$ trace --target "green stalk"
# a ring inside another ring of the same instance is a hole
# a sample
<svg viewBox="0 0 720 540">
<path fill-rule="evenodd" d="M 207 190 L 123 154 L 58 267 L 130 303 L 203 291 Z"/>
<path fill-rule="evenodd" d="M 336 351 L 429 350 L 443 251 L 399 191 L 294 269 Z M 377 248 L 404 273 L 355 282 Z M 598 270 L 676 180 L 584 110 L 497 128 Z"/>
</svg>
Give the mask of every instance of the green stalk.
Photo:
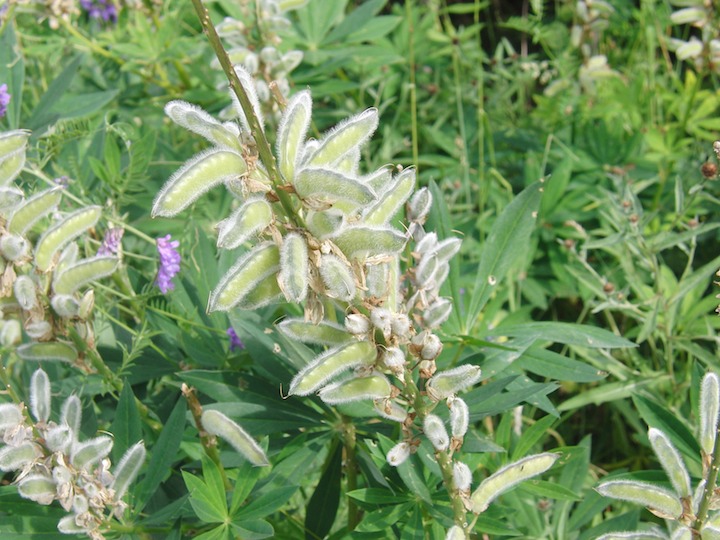
<svg viewBox="0 0 720 540">
<path fill-rule="evenodd" d="M 411 127 L 411 134 L 413 162 L 419 177 L 419 158 L 418 135 L 417 110 L 417 99 L 416 76 L 415 69 L 416 69 L 414 45 L 413 5 L 412 0 L 406 0 L 405 6 L 406 10 L 406 15 L 408 22 L 409 46 L 409 53 L 410 97 Z"/>
<path fill-rule="evenodd" d="M 715 489 L 717 484 L 718 472 L 720 468 L 720 430 L 718 430 L 713 451 L 713 458 L 709 470 L 703 494 L 695 521 L 693 525 L 693 538 L 701 539 L 699 532 L 702 528 L 707 517 L 711 501 L 714 495 Z"/>
<path fill-rule="evenodd" d="M 345 461 L 344 459 L 346 482 L 346 493 L 357 489 L 357 467 L 358 469 L 356 454 L 356 428 L 350 417 L 343 416 L 343 441 L 345 452 Z M 353 531 L 360 521 L 360 513 L 358 507 L 353 498 L 347 497 L 348 510 L 347 525 L 348 531 Z"/>
</svg>

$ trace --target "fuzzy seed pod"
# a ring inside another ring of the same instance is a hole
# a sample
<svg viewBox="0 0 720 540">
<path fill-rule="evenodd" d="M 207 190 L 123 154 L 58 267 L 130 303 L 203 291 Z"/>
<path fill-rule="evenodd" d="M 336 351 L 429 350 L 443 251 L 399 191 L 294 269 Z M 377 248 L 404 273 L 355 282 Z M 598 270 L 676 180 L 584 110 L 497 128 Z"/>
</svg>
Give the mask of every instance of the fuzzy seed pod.
<svg viewBox="0 0 720 540">
<path fill-rule="evenodd" d="M 11 347 L 19 344 L 22 338 L 22 332 L 20 322 L 14 319 L 1 322 L 5 323 L 0 326 L 0 343 L 6 347 Z"/>
<path fill-rule="evenodd" d="M 51 333 L 52 329 L 51 325 L 47 321 L 42 320 L 40 321 L 26 323 L 25 330 L 28 336 L 34 339 L 38 339 L 42 338 Z"/>
<path fill-rule="evenodd" d="M 399 313 L 394 315 L 391 321 L 391 330 L 393 335 L 402 340 L 409 338 L 410 334 L 411 327 L 411 323 L 409 317 L 405 314 Z"/>
<path fill-rule="evenodd" d="M 18 206 L 7 224 L 7 229 L 10 233 L 24 236 L 29 229 L 40 219 L 54 210 L 59 203 L 62 195 L 62 188 L 57 187 L 40 192 L 28 199 Z"/>
<path fill-rule="evenodd" d="M 136 477 L 146 457 L 146 449 L 142 440 L 128 449 L 123 456 L 117 466 L 114 472 L 115 477 L 111 486 L 114 490 L 116 500 L 120 500 L 123 496 L 132 482 Z"/>
<path fill-rule="evenodd" d="M 29 245 L 26 239 L 19 236 L 10 234 L 4 234 L 0 239 L 0 253 L 7 261 L 16 261 L 26 256 L 29 251 Z"/>
<path fill-rule="evenodd" d="M 16 349 L 17 354 L 24 360 L 37 361 L 56 361 L 73 363 L 77 358 L 78 354 L 74 347 L 69 344 L 57 341 L 58 342 L 34 342 L 23 344 Z"/>
<path fill-rule="evenodd" d="M 641 482 L 633 480 L 612 480 L 600 484 L 596 489 L 601 495 L 613 498 L 637 503 L 676 519 L 682 514 L 683 510 L 681 502 L 677 495 L 671 491 L 646 482 Z"/>
<path fill-rule="evenodd" d="M 394 372 L 401 371 L 406 362 L 405 356 L 403 352 L 400 348 L 395 347 L 391 347 L 386 349 L 382 355 L 382 359 L 384 363 L 387 368 Z"/>
<path fill-rule="evenodd" d="M 387 457 L 387 461 L 391 466 L 396 467 L 400 465 L 407 460 L 410 454 L 410 445 L 406 442 L 402 442 L 397 444 L 388 452 Z"/>
<path fill-rule="evenodd" d="M 367 334 L 370 330 L 370 322 L 368 318 L 361 314 L 351 314 L 345 317 L 345 328 L 349 333 L 357 336 Z"/>
<path fill-rule="evenodd" d="M 437 358 L 440 354 L 442 350 L 442 343 L 436 335 L 432 334 L 427 334 L 424 340 L 420 355 L 423 360 L 433 360 Z"/>
<path fill-rule="evenodd" d="M 23 422 L 23 418 L 22 409 L 17 404 L 11 403 L 0 404 L 0 435 L 3 434 L 6 430 L 14 428 Z"/>
<path fill-rule="evenodd" d="M 80 399 L 75 395 L 71 395 L 64 402 L 61 409 L 60 421 L 71 429 L 74 435 L 76 436 L 80 433 L 80 429 L 82 416 L 82 405 Z"/>
<path fill-rule="evenodd" d="M 235 422 L 220 412 L 215 410 L 205 410 L 201 418 L 203 426 L 208 433 L 220 437 L 232 445 L 238 452 L 255 466 L 266 466 L 270 464 L 265 453 L 258 443 L 243 429 Z"/>
<path fill-rule="evenodd" d="M 319 392 L 319 396 L 326 404 L 335 405 L 364 400 L 375 400 L 389 397 L 392 391 L 392 386 L 384 375 L 376 372 L 368 376 L 352 378 L 341 382 L 328 385 Z"/>
<path fill-rule="evenodd" d="M 379 298 L 384 297 L 388 290 L 389 270 L 389 264 L 381 264 L 366 265 L 366 276 L 365 276 L 367 291 L 367 296 Z"/>
<path fill-rule="evenodd" d="M 392 313 L 388 309 L 384 308 L 376 308 L 372 310 L 370 316 L 370 320 L 372 324 L 375 328 L 379 330 L 385 335 L 389 335 L 391 331 Z"/>
<path fill-rule="evenodd" d="M 30 410 L 34 418 L 39 422 L 43 423 L 47 422 L 50 416 L 51 408 L 51 391 L 49 378 L 45 372 L 41 369 L 37 369 L 33 374 L 31 378 L 29 393 L 30 395 Z"/>
<path fill-rule="evenodd" d="M 426 388 L 429 397 L 436 401 L 450 397 L 458 392 L 471 386 L 478 382 L 481 377 L 481 371 L 480 367 L 468 364 L 465 364 L 452 369 L 436 373 L 427 383 Z"/>
<path fill-rule="evenodd" d="M 30 441 L 26 441 L 18 446 L 7 445 L 0 449 L 0 470 L 7 472 L 18 470 L 23 468 L 37 459 L 42 456 L 42 453 L 37 445 Z"/>
<path fill-rule="evenodd" d="M 277 325 L 277 329 L 286 336 L 294 340 L 309 343 L 332 346 L 342 344 L 352 340 L 352 336 L 342 327 L 336 324 L 325 321 L 315 324 L 308 322 L 303 319 L 287 318 Z"/>
<path fill-rule="evenodd" d="M 21 308 L 28 311 L 37 305 L 37 297 L 35 284 L 31 277 L 27 275 L 19 275 L 16 279 L 13 285 L 13 291 L 16 299 Z"/>
<path fill-rule="evenodd" d="M 709 372 L 702 380 L 700 395 L 700 405 L 699 409 L 700 417 L 700 443 L 705 454 L 709 455 L 713 454 L 714 450 L 720 407 L 720 381 L 715 373 Z"/>
<path fill-rule="evenodd" d="M 268 202 L 263 198 L 253 198 L 248 200 L 238 208 L 227 218 L 218 224 L 218 235 L 217 246 L 226 249 L 233 249 L 239 246 L 250 238 L 264 230 L 271 222 L 273 218 L 272 208 Z"/>
<path fill-rule="evenodd" d="M 101 215 L 102 209 L 98 206 L 90 206 L 78 210 L 66 216 L 60 221 L 47 230 L 36 243 L 35 252 L 35 262 L 38 269 L 43 272 L 48 271 L 53 264 L 56 256 L 66 245 L 87 230 L 96 225 Z"/>
<path fill-rule="evenodd" d="M 56 492 L 56 485 L 52 478 L 46 476 L 41 474 L 33 474 L 25 477 L 18 482 L 18 492 L 22 497 L 36 502 L 43 505 L 50 505 L 55 498 Z"/>
<path fill-rule="evenodd" d="M 390 399 L 384 399 L 374 401 L 374 409 L 383 417 L 392 421 L 402 423 L 406 421 L 408 415 L 406 410 Z"/>
<path fill-rule="evenodd" d="M 449 439 L 447 431 L 441 418 L 433 414 L 428 414 L 423 423 L 423 429 L 425 434 L 431 442 L 437 451 L 442 451 L 447 450 L 449 443 Z"/>
<path fill-rule="evenodd" d="M 465 401 L 459 398 L 454 398 L 450 403 L 450 423 L 452 436 L 459 439 L 465 436 L 469 426 L 469 410 Z"/>
<path fill-rule="evenodd" d="M 437 234 L 433 232 L 431 232 L 424 235 L 420 241 L 416 243 L 414 250 L 417 254 L 424 256 L 433 252 L 436 247 L 438 243 Z"/>
<path fill-rule="evenodd" d="M 113 256 L 97 256 L 89 259 L 83 259 L 77 262 L 67 266 L 60 272 L 56 272 L 56 276 L 53 282 L 53 288 L 56 293 L 60 294 L 71 295 L 81 287 L 88 283 L 110 275 L 114 272 L 118 265 L 119 259 Z"/>
<path fill-rule="evenodd" d="M 468 466 L 464 463 L 460 461 L 455 461 L 453 464 L 453 477 L 455 486 L 459 491 L 464 492 L 469 491 L 472 483 L 472 474 Z"/>
<path fill-rule="evenodd" d="M 463 528 L 457 525 L 453 525 L 447 532 L 445 540 L 467 540 L 467 536 Z"/>
<path fill-rule="evenodd" d="M 418 288 L 424 288 L 429 287 L 433 283 L 432 279 L 437 271 L 439 263 L 437 257 L 426 255 L 421 258 L 421 259 L 415 270 L 415 282 Z"/>
<path fill-rule="evenodd" d="M 83 320 L 89 319 L 92 314 L 94 307 L 95 298 L 94 291 L 91 289 L 84 293 L 79 303 L 78 308 L 78 317 Z"/>
<path fill-rule="evenodd" d="M 662 466 L 671 482 L 676 493 L 682 498 L 691 496 L 691 490 L 690 477 L 684 462 L 679 453 L 665 433 L 655 428 L 650 428 L 648 434 L 651 445 Z"/>
<path fill-rule="evenodd" d="M 428 188 L 424 187 L 415 192 L 410 199 L 407 205 L 407 217 L 410 222 L 424 223 L 425 220 L 432 206 L 432 196 Z"/>
<path fill-rule="evenodd" d="M 449 237 L 438 243 L 432 251 L 432 256 L 437 257 L 440 262 L 448 262 L 460 249 L 462 242 L 459 238 Z"/>
<path fill-rule="evenodd" d="M 332 298 L 336 298 L 349 303 L 356 296 L 356 289 L 355 278 L 350 267 L 335 255 L 328 254 L 322 256 L 319 266 L 320 275 L 325 286 L 327 295 Z"/>
<path fill-rule="evenodd" d="M 308 275 L 309 264 L 307 243 L 303 237 L 296 233 L 290 233 L 285 238 L 280 250 L 280 272 L 278 278 L 279 285 L 283 291 L 288 302 L 297 303 L 302 302 L 307 295 L 308 283 Z"/>
<path fill-rule="evenodd" d="M 48 430 L 45 437 L 46 441 L 46 446 L 53 452 L 57 452 L 66 453 L 73 441 L 73 434 L 71 429 L 66 425 L 61 425 L 59 426 L 54 426 Z"/>
<path fill-rule="evenodd" d="M 61 317 L 66 318 L 72 318 L 77 316 L 79 312 L 79 303 L 72 295 L 57 294 L 52 297 L 51 304 L 56 313 Z"/>
<path fill-rule="evenodd" d="M 452 304 L 448 299 L 440 298 L 434 301 L 423 313 L 423 323 L 426 328 L 436 328 L 443 324 L 449 317 L 452 311 Z"/>
<path fill-rule="evenodd" d="M 108 436 L 99 436 L 81 443 L 74 443 L 71 454 L 71 463 L 77 468 L 89 471 L 92 465 L 99 462 L 109 454 L 113 445 L 113 439 Z"/>
</svg>

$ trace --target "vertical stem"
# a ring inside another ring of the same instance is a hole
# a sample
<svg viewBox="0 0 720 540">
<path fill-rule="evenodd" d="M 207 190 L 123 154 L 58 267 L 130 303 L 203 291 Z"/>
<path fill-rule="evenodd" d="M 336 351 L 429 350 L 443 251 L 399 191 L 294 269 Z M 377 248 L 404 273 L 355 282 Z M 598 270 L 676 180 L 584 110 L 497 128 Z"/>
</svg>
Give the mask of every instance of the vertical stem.
<svg viewBox="0 0 720 540">
<path fill-rule="evenodd" d="M 700 538 L 699 533 L 707 517 L 711 501 L 713 497 L 717 482 L 718 474 L 720 467 L 720 429 L 716 436 L 712 459 L 709 469 L 703 494 L 696 519 L 693 525 L 693 538 Z"/>
<path fill-rule="evenodd" d="M 406 11 L 406 15 L 408 22 L 409 44 L 409 52 L 410 90 L 411 124 L 411 134 L 412 146 L 413 164 L 418 172 L 419 178 L 419 159 L 418 136 L 417 111 L 417 91 L 416 84 L 414 40 L 413 8 L 413 4 L 412 0 L 406 0 L 405 5 Z"/>
<path fill-rule="evenodd" d="M 351 418 L 343 416 L 343 430 L 345 458 L 346 493 L 357 489 L 357 471 L 356 448 L 356 430 Z M 348 505 L 348 512 L 347 525 L 348 531 L 353 531 L 360 521 L 360 515 L 358 507 L 352 498 L 347 497 Z"/>
</svg>

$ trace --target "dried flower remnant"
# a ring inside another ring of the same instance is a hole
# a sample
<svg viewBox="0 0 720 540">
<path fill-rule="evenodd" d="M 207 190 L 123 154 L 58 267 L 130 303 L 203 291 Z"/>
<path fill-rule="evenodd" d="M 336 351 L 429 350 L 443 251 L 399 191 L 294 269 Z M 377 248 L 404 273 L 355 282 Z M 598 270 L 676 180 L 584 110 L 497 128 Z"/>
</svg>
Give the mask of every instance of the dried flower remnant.
<svg viewBox="0 0 720 540">
<path fill-rule="evenodd" d="M 157 248 L 159 256 L 160 264 L 156 280 L 156 284 L 164 295 L 175 288 L 172 279 L 180 270 L 180 266 L 181 258 L 177 250 L 179 246 L 179 241 L 172 239 L 170 234 L 157 239 Z"/>
<path fill-rule="evenodd" d="M 0 118 L 4 117 L 7 111 L 7 107 L 11 99 L 11 95 L 9 94 L 7 84 L 2 84 L 0 87 Z"/>
<path fill-rule="evenodd" d="M 235 331 L 232 327 L 229 327 L 226 332 L 229 338 L 230 342 L 230 351 L 241 350 L 245 348 L 244 344 Z"/>
</svg>

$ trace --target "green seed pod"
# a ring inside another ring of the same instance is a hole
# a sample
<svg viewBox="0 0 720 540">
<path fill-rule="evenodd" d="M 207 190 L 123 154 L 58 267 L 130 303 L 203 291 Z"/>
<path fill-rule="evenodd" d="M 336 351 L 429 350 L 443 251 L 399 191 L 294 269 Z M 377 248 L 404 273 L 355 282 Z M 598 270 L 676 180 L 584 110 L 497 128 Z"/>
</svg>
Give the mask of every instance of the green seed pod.
<svg viewBox="0 0 720 540">
<path fill-rule="evenodd" d="M 377 372 L 368 376 L 352 378 L 341 382 L 331 384 L 325 387 L 319 392 L 319 396 L 326 404 L 335 405 L 364 400 L 375 400 L 389 397 L 392 391 L 392 386 L 385 376 Z"/>
<path fill-rule="evenodd" d="M 438 244 L 437 234 L 433 232 L 429 232 L 424 235 L 415 245 L 414 251 L 422 256 L 430 254 L 435 250 Z"/>
<path fill-rule="evenodd" d="M 321 212 L 309 211 L 306 221 L 307 227 L 311 234 L 317 238 L 322 239 L 337 232 L 343 226 L 344 222 L 343 214 L 339 212 L 325 211 Z"/>
<path fill-rule="evenodd" d="M 678 60 L 694 59 L 698 57 L 702 54 L 704 46 L 703 42 L 693 36 L 689 41 L 682 43 L 675 51 L 675 55 Z"/>
<path fill-rule="evenodd" d="M 407 419 L 407 411 L 395 402 L 389 399 L 383 399 L 374 401 L 374 408 L 382 417 L 395 422 L 404 423 Z"/>
<path fill-rule="evenodd" d="M 234 65 L 233 67 L 243 88 L 244 89 L 251 104 L 254 113 L 259 122 L 261 129 L 264 130 L 264 119 L 261 106 L 257 94 L 254 80 L 251 74 L 245 68 L 240 65 Z M 245 131 L 250 132 L 251 130 L 243 109 L 235 93 L 236 92 L 230 92 L 234 107 Z"/>
<path fill-rule="evenodd" d="M 716 373 L 708 372 L 702 380 L 700 395 L 700 405 L 699 409 L 700 417 L 700 443 L 703 450 L 707 455 L 713 455 L 717 430 L 720 407 L 720 382 Z"/>
<path fill-rule="evenodd" d="M 152 217 L 161 216 L 170 217 L 176 215 L 186 208 L 202 195 L 214 187 L 228 180 L 241 176 L 247 172 L 246 162 L 240 154 L 229 150 L 214 148 L 196 155 L 171 176 L 157 196 L 153 204 Z"/>
<path fill-rule="evenodd" d="M 7 472 L 19 470 L 42 456 L 42 453 L 37 445 L 34 442 L 26 441 L 18 446 L 6 446 L 0 449 L 0 470 Z"/>
<path fill-rule="evenodd" d="M 29 243 L 23 238 L 17 235 L 5 234 L 0 237 L 0 253 L 7 261 L 17 261 L 25 257 L 29 251 Z"/>
<path fill-rule="evenodd" d="M 372 135 L 378 124 L 378 109 L 371 108 L 340 123 L 321 139 L 315 150 L 304 158 L 304 167 L 320 167 L 331 166 L 341 161 L 343 157 L 354 149 L 362 146 Z"/>
<path fill-rule="evenodd" d="M 73 513 L 63 517 L 58 522 L 57 528 L 60 533 L 70 535 L 87 535 L 87 529 L 81 526 L 76 523 L 77 516 Z"/>
<path fill-rule="evenodd" d="M 442 262 L 448 262 L 452 257 L 458 253 L 463 242 L 458 238 L 451 237 L 439 242 L 430 253 L 433 256 L 438 258 Z"/>
<path fill-rule="evenodd" d="M 277 274 L 271 274 L 259 282 L 235 307 L 239 309 L 248 310 L 254 310 L 267 305 L 275 303 L 279 303 L 285 301 L 285 297 L 278 284 L 277 278 Z"/>
<path fill-rule="evenodd" d="M 428 288 L 434 286 L 433 278 L 437 270 L 440 263 L 437 257 L 427 254 L 425 254 L 420 261 L 415 270 L 415 283 L 420 288 Z"/>
<path fill-rule="evenodd" d="M 52 326 L 45 319 L 40 321 L 30 322 L 26 323 L 25 327 L 25 331 L 28 335 L 30 337 L 34 339 L 39 339 L 44 338 L 51 335 L 52 331 Z"/>
<path fill-rule="evenodd" d="M 484 512 L 493 500 L 519 483 L 547 471 L 555 462 L 560 454 L 552 453 L 540 453 L 542 454 L 531 455 L 505 466 L 484 480 L 471 496 L 471 511 L 476 514 Z"/>
<path fill-rule="evenodd" d="M 346 343 L 353 340 L 352 335 L 345 330 L 342 326 L 325 321 L 316 324 L 300 319 L 289 318 L 284 320 L 277 325 L 277 329 L 286 336 L 292 340 L 308 343 L 331 346 Z"/>
<path fill-rule="evenodd" d="M 227 218 L 218 224 L 218 235 L 217 246 L 226 249 L 234 249 L 252 237 L 260 233 L 272 222 L 273 214 L 270 204 L 263 198 L 257 197 L 248 200 L 238 208 Z"/>
<path fill-rule="evenodd" d="M 36 342 L 22 345 L 16 349 L 17 354 L 24 360 L 35 361 L 59 361 L 72 363 L 77 359 L 78 355 L 74 347 L 66 343 L 60 342 Z"/>
<path fill-rule="evenodd" d="M 707 524 L 701 528 L 701 538 L 704 540 L 720 540 L 720 527 L 713 525 Z M 691 540 L 693 536 L 689 536 L 685 535 L 677 540 Z M 674 537 L 670 540 L 676 540 Z"/>
<path fill-rule="evenodd" d="M 252 437 L 235 422 L 220 412 L 215 410 L 204 410 L 201 419 L 203 427 L 210 434 L 220 437 L 229 443 L 237 451 L 255 466 L 266 466 L 270 465 L 269 461 L 263 450 Z"/>
<path fill-rule="evenodd" d="M 299 303 L 303 301 L 307 294 L 308 285 L 309 267 L 308 250 L 306 241 L 300 234 L 294 233 L 290 233 L 284 239 L 280 251 L 280 270 L 278 278 L 278 282 L 288 302 L 295 303 Z"/>
<path fill-rule="evenodd" d="M 258 245 L 242 257 L 238 261 L 225 275 L 210 295 L 208 311 L 227 311 L 234 307 L 247 297 L 260 282 L 269 276 L 273 275 L 279 270 L 280 256 L 277 247 L 273 243 L 268 242 Z"/>
<path fill-rule="evenodd" d="M 374 172 L 360 178 L 360 182 L 369 186 L 379 197 L 385 191 L 392 181 L 392 167 L 386 166 L 379 169 Z"/>
<path fill-rule="evenodd" d="M 113 256 L 97 256 L 89 259 L 83 259 L 67 267 L 63 272 L 56 276 L 53 282 L 53 288 L 56 293 L 66 295 L 72 295 L 76 290 L 90 282 L 95 281 L 112 274 L 116 269 L 120 260 Z"/>
<path fill-rule="evenodd" d="M 423 431 L 434 447 L 438 451 L 443 451 L 447 449 L 449 445 L 449 437 L 442 419 L 436 415 L 432 414 L 428 414 L 423 421 Z"/>
<path fill-rule="evenodd" d="M 655 428 L 650 428 L 648 434 L 649 439 L 652 447 L 676 492 L 682 498 L 691 496 L 691 490 L 690 477 L 686 467 L 679 453 L 665 433 Z"/>
<path fill-rule="evenodd" d="M 55 255 L 66 245 L 75 238 L 96 224 L 100 217 L 101 213 L 101 207 L 97 206 L 91 206 L 79 210 L 65 217 L 64 219 L 47 230 L 37 242 L 35 252 L 35 259 L 38 269 L 44 272 L 49 270 L 53 262 Z"/>
<path fill-rule="evenodd" d="M 79 249 L 77 243 L 73 242 L 66 246 L 61 252 L 57 263 L 55 267 L 54 271 L 56 275 L 61 273 L 70 266 L 76 262 L 77 262 L 79 254 Z"/>
<path fill-rule="evenodd" d="M 297 173 L 293 180 L 294 188 L 300 197 L 306 199 L 315 199 L 333 203 L 344 201 L 351 203 L 350 209 L 371 203 L 375 198 L 374 192 L 367 186 L 362 184 L 356 179 L 334 170 L 314 168 L 304 168 Z"/>
<path fill-rule="evenodd" d="M 126 451 L 115 469 L 114 474 L 115 477 L 111 485 L 115 492 L 115 499 L 120 500 L 126 492 L 129 486 L 136 478 L 146 458 L 146 451 L 143 440 L 132 446 Z"/>
<path fill-rule="evenodd" d="M 0 159 L 2 159 L 6 156 L 14 152 L 21 150 L 25 150 L 31 132 L 27 130 L 14 130 L 6 132 L 0 133 Z"/>
<path fill-rule="evenodd" d="M 467 536 L 463 528 L 457 525 L 453 525 L 447 532 L 445 540 L 467 540 Z"/>
<path fill-rule="evenodd" d="M 82 416 L 82 405 L 80 399 L 75 395 L 70 395 L 64 402 L 61 409 L 60 422 L 68 426 L 72 431 L 76 437 L 80 433 L 80 429 Z"/>
<path fill-rule="evenodd" d="M 394 467 L 398 467 L 400 465 L 405 462 L 410 455 L 410 445 L 406 442 L 402 442 L 397 444 L 388 452 L 386 457 L 388 464 Z"/>
<path fill-rule="evenodd" d="M 38 504 L 47 505 L 51 504 L 55 498 L 56 492 L 56 485 L 52 478 L 41 474 L 32 474 L 25 477 L 18 482 L 18 493 L 24 498 L 37 502 Z"/>
<path fill-rule="evenodd" d="M 95 299 L 94 292 L 92 288 L 84 293 L 79 303 L 78 310 L 78 317 L 82 320 L 87 320 L 91 317 L 94 306 Z"/>
<path fill-rule="evenodd" d="M 366 296 L 379 298 L 383 298 L 388 291 L 390 272 L 389 264 L 385 263 L 381 263 L 379 264 L 374 264 L 366 265 L 366 277 L 365 275 L 367 291 Z"/>
<path fill-rule="evenodd" d="M 310 123 L 312 111 L 312 99 L 309 91 L 303 91 L 293 96 L 288 103 L 278 128 L 277 141 L 277 154 L 279 158 L 278 166 L 284 178 L 288 183 L 293 180 L 297 164 Z"/>
<path fill-rule="evenodd" d="M 335 255 L 329 254 L 322 256 L 319 266 L 319 270 L 321 278 L 326 289 L 327 296 L 338 299 L 342 301 L 349 302 L 356 296 L 356 290 L 355 277 L 350 267 Z"/>
<path fill-rule="evenodd" d="M 81 443 L 74 443 L 71 454 L 71 462 L 75 467 L 89 472 L 91 466 L 105 458 L 112 450 L 113 442 L 112 438 L 108 436 L 99 436 Z"/>
<path fill-rule="evenodd" d="M 317 357 L 300 371 L 292 380 L 288 395 L 309 395 L 341 373 L 352 368 L 360 366 L 370 366 L 375 363 L 377 356 L 377 351 L 372 343 L 365 341 L 361 341 L 338 347 L 329 350 Z"/>
<path fill-rule="evenodd" d="M 23 148 L 7 154 L 0 157 L 0 186 L 7 186 L 18 177 L 25 163 L 26 155 L 25 149 Z"/>
<path fill-rule="evenodd" d="M 37 305 L 37 292 L 35 283 L 29 275 L 21 275 L 16 278 L 13 288 L 14 295 L 21 308 L 29 311 Z"/>
<path fill-rule="evenodd" d="M 687 7 L 673 12 L 670 16 L 671 23 L 675 25 L 690 24 L 698 23 L 707 19 L 707 12 L 701 7 Z"/>
<path fill-rule="evenodd" d="M 48 421 L 51 411 L 51 391 L 49 378 L 45 372 L 41 369 L 37 369 L 32 375 L 29 390 L 30 406 L 30 410 L 34 418 L 39 422 L 44 423 Z"/>
<path fill-rule="evenodd" d="M 79 312 L 79 303 L 75 297 L 68 295 L 57 294 L 51 298 L 51 304 L 54 310 L 60 317 L 67 318 L 73 318 L 77 316 Z"/>
<path fill-rule="evenodd" d="M 361 156 L 360 149 L 358 148 L 353 148 L 352 150 L 345 154 L 345 156 L 332 167 L 332 169 L 350 176 L 356 177 L 358 173 Z"/>
<path fill-rule="evenodd" d="M 693 532 L 687 525 L 682 525 L 673 531 L 671 536 L 671 540 L 693 540 Z M 718 538 L 718 536 L 712 536 L 706 528 L 702 528 L 701 537 L 704 540 L 711 540 L 714 538 Z"/>
<path fill-rule="evenodd" d="M 21 324 L 16 319 L 11 319 L 3 322 L 2 326 L 0 326 L 0 343 L 6 347 L 11 347 L 19 344 L 22 338 Z M 18 348 L 16 352 L 20 353 Z"/>
<path fill-rule="evenodd" d="M 349 259 L 362 260 L 371 257 L 397 254 L 405 247 L 406 237 L 398 231 L 389 227 L 348 226 L 331 239 L 343 252 Z"/>
<path fill-rule="evenodd" d="M 42 191 L 25 201 L 17 208 L 8 222 L 7 228 L 10 233 L 23 236 L 35 223 L 43 217 L 56 209 L 62 196 L 63 188 L 57 187 L 55 188 Z"/>
<path fill-rule="evenodd" d="M 462 492 L 470 491 L 472 480 L 472 474 L 469 467 L 464 463 L 460 461 L 455 461 L 453 464 L 453 477 L 456 488 Z"/>
<path fill-rule="evenodd" d="M 405 203 L 410 196 L 415 186 L 416 179 L 414 169 L 406 169 L 394 179 L 381 198 L 370 207 L 364 214 L 364 224 L 370 226 L 387 224 L 396 214 Z"/>
<path fill-rule="evenodd" d="M 481 371 L 480 367 L 468 364 L 465 364 L 449 370 L 439 372 L 426 382 L 426 389 L 429 397 L 435 401 L 439 401 L 447 398 L 473 385 L 479 381 L 481 377 Z"/>
<path fill-rule="evenodd" d="M 24 197 L 23 191 L 13 186 L 0 186 L 0 215 L 7 217 L 8 213 L 16 209 L 23 203 Z"/>
<path fill-rule="evenodd" d="M 668 536 L 661 530 L 656 527 L 655 528 L 641 531 L 621 531 L 604 534 L 596 538 L 596 540 L 659 540 L 657 539 L 667 540 Z M 676 540 L 673 537 L 672 540 Z"/>
<path fill-rule="evenodd" d="M 59 426 L 55 426 L 47 430 L 45 438 L 47 448 L 52 452 L 57 452 L 66 453 L 75 439 L 72 431 L 68 425 L 59 425 Z"/>
<path fill-rule="evenodd" d="M 428 215 L 432 205 L 432 196 L 428 188 L 424 187 L 415 192 L 407 205 L 406 212 L 407 218 L 410 222 L 423 223 Z"/>
<path fill-rule="evenodd" d="M 165 113 L 177 124 L 203 137 L 213 144 L 239 152 L 243 149 L 239 139 L 240 132 L 236 124 L 230 123 L 221 123 L 199 107 L 184 101 L 174 100 L 166 104 Z"/>
<path fill-rule="evenodd" d="M 22 410 L 17 404 L 11 403 L 2 403 L 0 406 L 0 435 L 9 429 L 13 429 L 24 422 Z"/>
<path fill-rule="evenodd" d="M 601 484 L 595 489 L 602 495 L 608 497 L 637 503 L 676 519 L 682 514 L 682 505 L 677 495 L 668 490 L 649 483 L 630 480 L 611 480 Z"/>
<path fill-rule="evenodd" d="M 441 325 L 448 319 L 452 311 L 452 302 L 443 298 L 438 298 L 423 311 L 423 322 L 425 327 L 430 329 L 439 327 Z"/>
</svg>

